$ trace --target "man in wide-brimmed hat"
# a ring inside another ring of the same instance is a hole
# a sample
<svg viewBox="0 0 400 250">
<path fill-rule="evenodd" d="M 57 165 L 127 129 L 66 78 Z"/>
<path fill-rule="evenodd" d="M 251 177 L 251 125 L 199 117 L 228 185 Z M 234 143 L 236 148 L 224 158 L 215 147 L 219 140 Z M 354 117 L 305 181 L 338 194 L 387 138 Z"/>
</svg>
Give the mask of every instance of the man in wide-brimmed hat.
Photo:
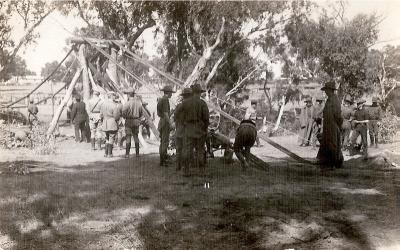
<svg viewBox="0 0 400 250">
<path fill-rule="evenodd" d="M 311 97 L 307 97 L 304 101 L 306 103 L 305 107 L 302 108 L 300 116 L 301 129 L 299 134 L 300 146 L 308 146 L 310 143 L 311 138 L 312 134 L 313 116 L 312 99 Z"/>
<path fill-rule="evenodd" d="M 323 88 L 321 88 L 326 94 L 328 98 L 325 103 L 323 111 L 323 125 L 322 134 L 320 142 L 320 147 L 318 152 L 317 157 L 321 165 L 330 168 L 338 167 L 339 169 L 343 163 L 343 155 L 341 149 L 341 129 L 343 121 L 341 110 L 341 106 L 338 98 L 335 93 L 336 87 L 334 81 L 326 82 Z"/>
<path fill-rule="evenodd" d="M 371 146 L 375 145 L 376 149 L 378 146 L 378 138 L 379 128 L 378 124 L 382 118 L 382 111 L 379 105 L 378 104 L 379 100 L 375 95 L 372 99 L 372 106 L 368 108 L 369 117 L 369 121 L 368 126 L 371 144 Z"/>
<path fill-rule="evenodd" d="M 91 142 L 91 146 L 92 150 L 96 150 L 96 144 L 98 145 L 98 149 L 101 149 L 101 139 L 102 135 L 100 127 L 100 109 L 103 102 L 98 91 L 93 91 L 93 94 L 88 103 L 89 119 L 89 123 Z"/>
<path fill-rule="evenodd" d="M 182 100 L 176 107 L 174 117 L 175 124 L 176 130 L 175 129 L 176 147 L 177 165 L 176 169 L 179 170 L 182 168 L 183 164 L 183 159 L 182 155 L 183 145 L 185 138 L 184 116 L 183 109 L 184 106 L 186 101 L 192 96 L 192 92 L 191 88 L 184 88 L 182 91 L 181 95 L 183 99 Z"/>
<path fill-rule="evenodd" d="M 342 130 L 342 143 L 343 149 L 348 149 L 349 147 L 349 139 L 350 133 L 352 129 L 352 123 L 351 125 L 352 118 L 354 115 L 355 110 L 353 105 L 354 103 L 350 96 L 346 96 L 344 100 L 344 103 L 342 107 L 342 115 L 343 119 Z"/>
<path fill-rule="evenodd" d="M 139 136 L 138 138 L 139 130 L 139 126 L 140 126 L 144 111 L 142 105 L 141 100 L 135 97 L 135 89 L 131 88 L 124 91 L 128 96 L 128 101 L 123 105 L 122 112 L 122 116 L 125 120 L 125 129 L 126 141 L 125 154 L 125 158 L 129 157 L 131 145 L 131 137 L 134 137 L 135 149 L 136 157 L 138 157 L 140 152 L 139 147 Z"/>
<path fill-rule="evenodd" d="M 170 112 L 170 107 L 169 100 L 174 92 L 172 86 L 168 85 L 161 89 L 164 93 L 163 97 L 158 100 L 157 107 L 157 114 L 160 118 L 158 126 L 158 129 L 160 133 L 160 138 L 161 140 L 159 149 L 160 159 L 160 166 L 167 166 L 168 153 L 167 152 L 169 144 L 170 133 L 171 129 Z"/>
<path fill-rule="evenodd" d="M 103 120 L 102 129 L 105 134 L 106 143 L 105 148 L 105 157 L 113 157 L 113 146 L 116 135 L 118 129 L 118 125 L 117 123 L 120 118 L 120 112 L 117 105 L 114 101 L 115 95 L 112 91 L 107 94 L 107 100 L 103 102 L 101 106 L 100 115 Z"/>
<path fill-rule="evenodd" d="M 361 135 L 363 150 L 364 157 L 366 158 L 368 154 L 367 132 L 367 126 L 369 118 L 369 116 L 368 112 L 365 108 L 365 99 L 361 99 L 357 100 L 357 109 L 354 113 L 353 118 L 354 129 L 350 139 L 351 142 L 350 147 L 350 156 L 351 156 L 357 153 L 357 149 L 355 147 L 356 142 L 358 137 Z"/>
<path fill-rule="evenodd" d="M 74 125 L 75 131 L 75 141 L 78 142 L 82 142 L 86 137 L 86 129 L 85 125 L 87 120 L 88 115 L 86 110 L 85 103 L 81 102 L 81 98 L 79 94 L 75 97 L 76 101 L 72 106 L 71 115 L 71 119 Z"/>
<path fill-rule="evenodd" d="M 186 136 L 184 148 L 184 155 L 185 163 L 184 168 L 185 174 L 186 176 L 189 172 L 190 163 L 194 163 L 195 167 L 198 167 L 202 170 L 204 170 L 206 166 L 206 153 L 205 146 L 209 122 L 209 110 L 207 104 L 200 98 L 202 93 L 205 92 L 199 84 L 195 84 L 191 86 L 193 96 L 184 103 L 183 112 Z"/>
<path fill-rule="evenodd" d="M 312 113 L 313 117 L 312 116 L 313 121 L 312 130 L 311 143 L 314 150 L 316 148 L 317 140 L 318 136 L 321 134 L 322 130 L 323 110 L 324 106 L 323 104 L 324 98 L 321 94 L 316 97 L 316 102 L 313 106 L 312 109 L 313 109 Z"/>
</svg>

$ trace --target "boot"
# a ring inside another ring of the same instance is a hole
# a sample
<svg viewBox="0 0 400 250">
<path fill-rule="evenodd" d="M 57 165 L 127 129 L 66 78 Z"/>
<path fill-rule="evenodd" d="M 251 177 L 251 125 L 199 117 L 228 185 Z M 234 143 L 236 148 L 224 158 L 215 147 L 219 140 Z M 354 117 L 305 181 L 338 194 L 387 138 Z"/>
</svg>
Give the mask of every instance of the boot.
<svg viewBox="0 0 400 250">
<path fill-rule="evenodd" d="M 135 143 L 135 145 L 136 157 L 139 157 L 139 143 Z"/>
<path fill-rule="evenodd" d="M 113 144 L 109 144 L 108 157 L 111 158 L 113 157 L 113 151 L 112 153 L 113 149 Z"/>
<path fill-rule="evenodd" d="M 104 157 L 106 157 L 107 158 L 109 154 L 109 145 L 107 142 L 105 145 L 105 153 Z"/>
<path fill-rule="evenodd" d="M 371 147 L 375 144 L 374 141 L 375 138 L 374 135 L 371 135 L 370 138 L 370 143 Z"/>
<path fill-rule="evenodd" d="M 95 139 L 93 138 L 91 138 L 91 148 L 92 150 L 96 150 L 95 145 Z"/>
<path fill-rule="evenodd" d="M 130 151 L 131 145 L 131 143 L 126 143 L 125 154 L 125 158 L 129 158 Z"/>
</svg>

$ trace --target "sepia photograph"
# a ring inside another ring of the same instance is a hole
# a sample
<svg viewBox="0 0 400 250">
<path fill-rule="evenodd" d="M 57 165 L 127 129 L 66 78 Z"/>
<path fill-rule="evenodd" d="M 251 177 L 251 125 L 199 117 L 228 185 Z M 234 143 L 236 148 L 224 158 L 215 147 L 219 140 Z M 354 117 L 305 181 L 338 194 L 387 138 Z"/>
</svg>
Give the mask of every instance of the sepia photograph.
<svg viewBox="0 0 400 250">
<path fill-rule="evenodd" d="M 323 250 L 400 250 L 400 0 L 273 0 L 255 1 L 195 0 L 187 1 L 103 0 L 0 0 L 0 250 L 143 250 L 230 249 Z"/>
</svg>

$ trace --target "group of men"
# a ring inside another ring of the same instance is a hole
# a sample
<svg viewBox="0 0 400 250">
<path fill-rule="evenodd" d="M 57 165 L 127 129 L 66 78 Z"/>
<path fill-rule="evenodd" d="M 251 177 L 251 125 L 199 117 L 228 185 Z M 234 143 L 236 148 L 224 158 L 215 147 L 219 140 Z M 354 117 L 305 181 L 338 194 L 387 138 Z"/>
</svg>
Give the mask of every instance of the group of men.
<svg viewBox="0 0 400 250">
<path fill-rule="evenodd" d="M 183 89 L 181 94 L 182 100 L 176 107 L 174 114 L 176 140 L 177 170 L 183 169 L 184 174 L 189 174 L 190 168 L 196 168 L 204 170 L 206 166 L 206 139 L 208 131 L 209 120 L 210 116 L 208 107 L 205 101 L 201 99 L 201 95 L 205 92 L 199 84 L 195 84 L 188 88 Z M 158 101 L 157 108 L 157 113 L 160 118 L 158 126 L 160 133 L 161 140 L 160 149 L 160 166 L 167 166 L 168 162 L 168 157 L 167 150 L 169 143 L 169 136 L 170 132 L 173 127 L 173 123 L 170 119 L 170 111 L 169 99 L 174 92 L 172 86 L 166 86 L 162 89 L 164 96 Z"/>
</svg>

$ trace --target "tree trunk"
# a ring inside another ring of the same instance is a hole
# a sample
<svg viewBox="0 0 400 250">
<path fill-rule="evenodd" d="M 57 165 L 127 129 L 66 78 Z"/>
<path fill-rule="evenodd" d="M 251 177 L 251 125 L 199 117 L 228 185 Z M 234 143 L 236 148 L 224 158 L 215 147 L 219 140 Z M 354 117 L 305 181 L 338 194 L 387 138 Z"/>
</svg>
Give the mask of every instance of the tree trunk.
<svg viewBox="0 0 400 250">
<path fill-rule="evenodd" d="M 83 101 L 87 103 L 87 102 L 90 98 L 90 87 L 88 74 L 88 70 L 87 63 L 85 55 L 85 44 L 81 44 L 79 49 L 79 53 L 78 57 L 82 70 L 83 91 Z"/>
<path fill-rule="evenodd" d="M 117 63 L 116 65 L 117 59 L 117 51 L 115 48 L 111 48 L 111 56 L 112 60 L 109 60 L 108 65 L 108 67 L 107 72 L 111 80 L 118 86 L 119 86 L 118 76 L 117 71 Z"/>
<path fill-rule="evenodd" d="M 284 95 L 282 98 L 282 102 L 279 113 L 276 123 L 273 129 L 273 131 L 276 131 L 279 127 L 281 119 L 285 105 L 285 104 L 286 99 Z"/>
<path fill-rule="evenodd" d="M 53 132 L 56 127 L 56 126 L 64 108 L 67 104 L 69 100 L 70 99 L 74 88 L 78 80 L 81 73 L 82 73 L 82 69 L 78 69 L 75 74 L 71 82 L 63 99 L 63 100 L 57 109 L 56 113 L 54 115 L 47 131 L 47 136 L 50 136 Z"/>
</svg>

